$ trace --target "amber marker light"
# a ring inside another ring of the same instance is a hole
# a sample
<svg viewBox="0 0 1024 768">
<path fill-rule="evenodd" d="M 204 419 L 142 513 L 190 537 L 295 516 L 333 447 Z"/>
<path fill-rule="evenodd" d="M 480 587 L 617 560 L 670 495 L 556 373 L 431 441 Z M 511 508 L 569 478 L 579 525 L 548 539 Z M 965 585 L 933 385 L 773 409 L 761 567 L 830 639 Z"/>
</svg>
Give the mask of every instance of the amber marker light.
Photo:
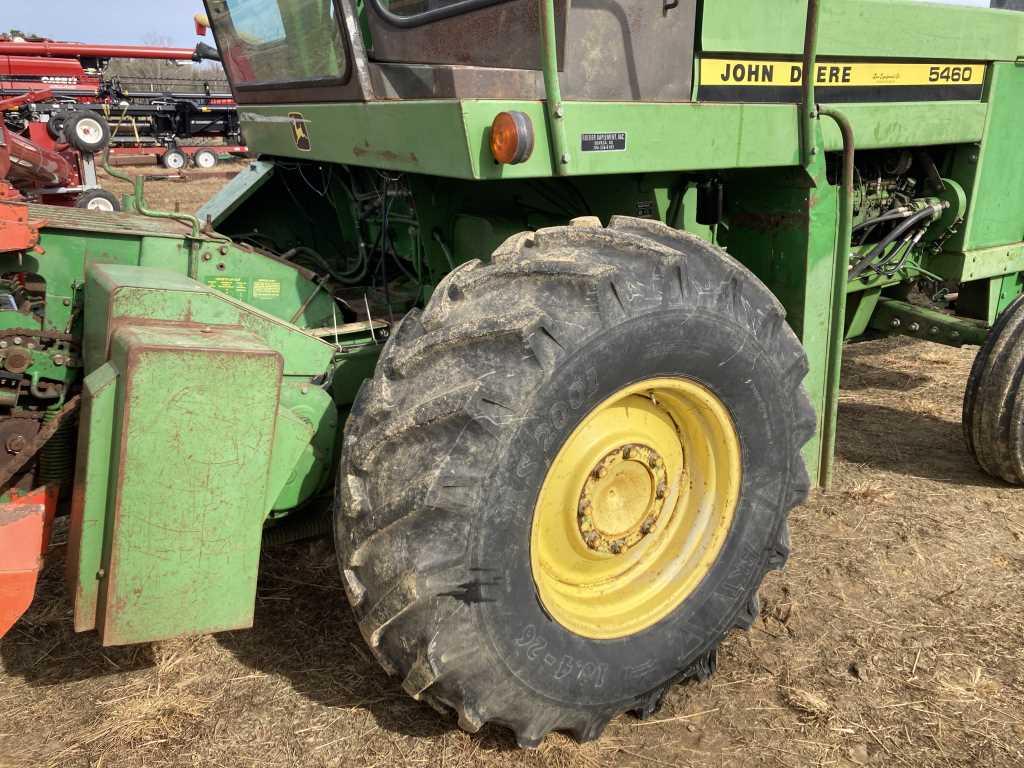
<svg viewBox="0 0 1024 768">
<path fill-rule="evenodd" d="M 522 112 L 516 111 L 499 113 L 493 121 L 490 136 L 490 146 L 492 154 L 496 161 L 501 164 L 517 164 L 522 163 L 529 159 L 534 147 L 534 129 L 529 116 Z"/>
</svg>

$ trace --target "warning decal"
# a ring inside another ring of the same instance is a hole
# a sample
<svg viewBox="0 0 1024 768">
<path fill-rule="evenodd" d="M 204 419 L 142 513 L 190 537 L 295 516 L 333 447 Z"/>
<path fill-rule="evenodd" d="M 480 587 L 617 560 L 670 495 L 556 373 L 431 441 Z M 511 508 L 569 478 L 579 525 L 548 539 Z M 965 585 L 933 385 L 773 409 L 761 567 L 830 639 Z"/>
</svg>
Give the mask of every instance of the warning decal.
<svg viewBox="0 0 1024 768">
<path fill-rule="evenodd" d="M 986 64 L 957 62 L 928 63 L 820 61 L 815 68 L 816 97 L 820 102 L 830 103 L 969 100 L 977 101 L 982 98 L 987 69 Z M 706 58 L 701 60 L 698 97 L 701 101 L 795 103 L 800 101 L 804 66 L 796 61 Z"/>
</svg>

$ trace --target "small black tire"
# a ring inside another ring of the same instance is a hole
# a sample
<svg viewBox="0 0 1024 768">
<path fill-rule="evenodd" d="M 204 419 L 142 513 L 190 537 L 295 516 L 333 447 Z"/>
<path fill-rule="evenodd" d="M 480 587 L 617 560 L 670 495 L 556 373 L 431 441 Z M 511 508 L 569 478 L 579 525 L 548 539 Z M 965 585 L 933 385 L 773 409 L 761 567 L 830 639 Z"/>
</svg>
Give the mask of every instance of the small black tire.
<svg viewBox="0 0 1024 768">
<path fill-rule="evenodd" d="M 51 113 L 47 122 L 47 131 L 49 136 L 55 141 L 61 143 L 66 143 L 65 132 L 66 122 L 70 116 L 69 112 L 61 110 Z"/>
<path fill-rule="evenodd" d="M 73 114 L 66 120 L 63 131 L 65 141 L 73 147 L 84 153 L 96 154 L 105 149 L 110 143 L 110 128 L 106 120 L 98 114 L 90 110 L 83 110 Z"/>
<path fill-rule="evenodd" d="M 197 169 L 208 170 L 216 167 L 219 161 L 218 155 L 215 151 L 207 149 L 201 149 L 194 154 L 192 160 L 193 164 Z"/>
<path fill-rule="evenodd" d="M 617 217 L 606 227 L 560 227 L 514 236 L 495 252 L 489 265 L 476 261 L 462 265 L 442 280 L 425 309 L 407 314 L 383 351 L 373 378 L 364 382 L 346 425 L 335 505 L 335 539 L 346 591 L 364 637 L 378 661 L 416 699 L 456 713 L 460 727 L 473 732 L 489 721 L 512 729 L 520 746 L 536 747 L 549 731 L 564 731 L 583 741 L 597 738 L 611 718 L 628 710 L 642 717 L 654 713 L 673 681 L 707 678 L 715 669 L 716 649 L 731 629 L 749 629 L 759 614 L 757 591 L 767 571 L 782 568 L 789 554 L 787 512 L 806 498 L 810 484 L 800 449 L 815 433 L 816 417 L 802 385 L 808 369 L 806 356 L 772 293 L 750 272 L 715 246 L 656 222 Z M 569 631 L 544 609 L 531 570 L 530 541 L 535 501 L 551 462 L 574 429 L 610 392 L 656 376 L 678 376 L 705 385 L 727 406 L 740 439 L 742 468 L 736 512 L 717 559 L 689 595 L 657 623 L 616 639 L 594 639 Z"/>
<path fill-rule="evenodd" d="M 177 171 L 181 170 L 188 165 L 188 157 L 186 153 L 181 150 L 175 148 L 167 150 L 161 157 L 160 160 L 161 165 L 168 170 Z"/>
<path fill-rule="evenodd" d="M 100 189 L 92 189 L 84 192 L 76 198 L 74 206 L 77 208 L 105 212 L 109 213 L 122 211 L 121 203 L 117 196 L 108 191 Z"/>
<path fill-rule="evenodd" d="M 1024 485 L 1024 398 L 1020 389 L 1024 376 L 1024 295 L 1016 299 L 1000 316 L 974 361 L 964 397 L 963 422 L 965 442 L 981 468 L 990 475 L 1014 485 Z"/>
</svg>

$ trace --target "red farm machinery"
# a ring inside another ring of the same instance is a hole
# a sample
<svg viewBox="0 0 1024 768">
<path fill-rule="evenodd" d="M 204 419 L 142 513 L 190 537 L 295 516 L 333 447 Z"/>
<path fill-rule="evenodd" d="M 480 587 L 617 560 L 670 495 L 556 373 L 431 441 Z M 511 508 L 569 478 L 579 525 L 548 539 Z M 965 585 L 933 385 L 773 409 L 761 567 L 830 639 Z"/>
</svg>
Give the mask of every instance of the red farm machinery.
<svg viewBox="0 0 1024 768">
<path fill-rule="evenodd" d="M 12 168 L 6 187 L 34 200 L 110 211 L 119 209 L 117 197 L 99 188 L 95 170 L 95 154 L 104 151 L 116 156 L 154 158 L 175 172 L 191 164 L 199 168 L 212 168 L 223 154 L 244 154 L 235 103 L 229 93 L 216 92 L 208 82 L 179 78 L 201 92 L 172 89 L 179 81 L 157 83 L 109 74 L 111 60 L 190 61 L 217 60 L 216 50 L 202 43 L 194 49 L 122 45 L 93 45 L 21 38 L 0 40 L 0 111 L 4 113 L 3 162 Z"/>
</svg>

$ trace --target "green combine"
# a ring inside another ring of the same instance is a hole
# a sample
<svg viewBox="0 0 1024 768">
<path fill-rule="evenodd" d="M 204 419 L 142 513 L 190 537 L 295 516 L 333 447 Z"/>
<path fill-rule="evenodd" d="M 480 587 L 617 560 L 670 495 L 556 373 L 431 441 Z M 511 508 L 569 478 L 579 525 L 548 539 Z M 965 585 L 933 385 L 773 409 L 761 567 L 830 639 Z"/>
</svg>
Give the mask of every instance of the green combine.
<svg viewBox="0 0 1024 768">
<path fill-rule="evenodd" d="M 1012 485 L 1024 483 L 1024 280 L 1024 14 L 890 0 L 207 0 L 208 14 L 256 159 L 194 217 L 148 210 L 141 182 L 124 215 L 0 203 L 0 480 L 0 632 L 29 605 L 53 515 L 70 514 L 67 577 L 76 626 L 111 646 L 250 626 L 262 543 L 333 531 L 344 586 L 368 648 L 411 696 L 456 717 L 464 730 L 497 722 L 530 747 L 555 730 L 592 740 L 622 711 L 649 717 L 673 682 L 711 675 L 721 640 L 757 619 L 759 583 L 789 557 L 788 512 L 831 478 L 843 344 L 897 333 L 950 346 L 982 346 L 967 389 L 963 432 L 982 469 Z"/>
</svg>

